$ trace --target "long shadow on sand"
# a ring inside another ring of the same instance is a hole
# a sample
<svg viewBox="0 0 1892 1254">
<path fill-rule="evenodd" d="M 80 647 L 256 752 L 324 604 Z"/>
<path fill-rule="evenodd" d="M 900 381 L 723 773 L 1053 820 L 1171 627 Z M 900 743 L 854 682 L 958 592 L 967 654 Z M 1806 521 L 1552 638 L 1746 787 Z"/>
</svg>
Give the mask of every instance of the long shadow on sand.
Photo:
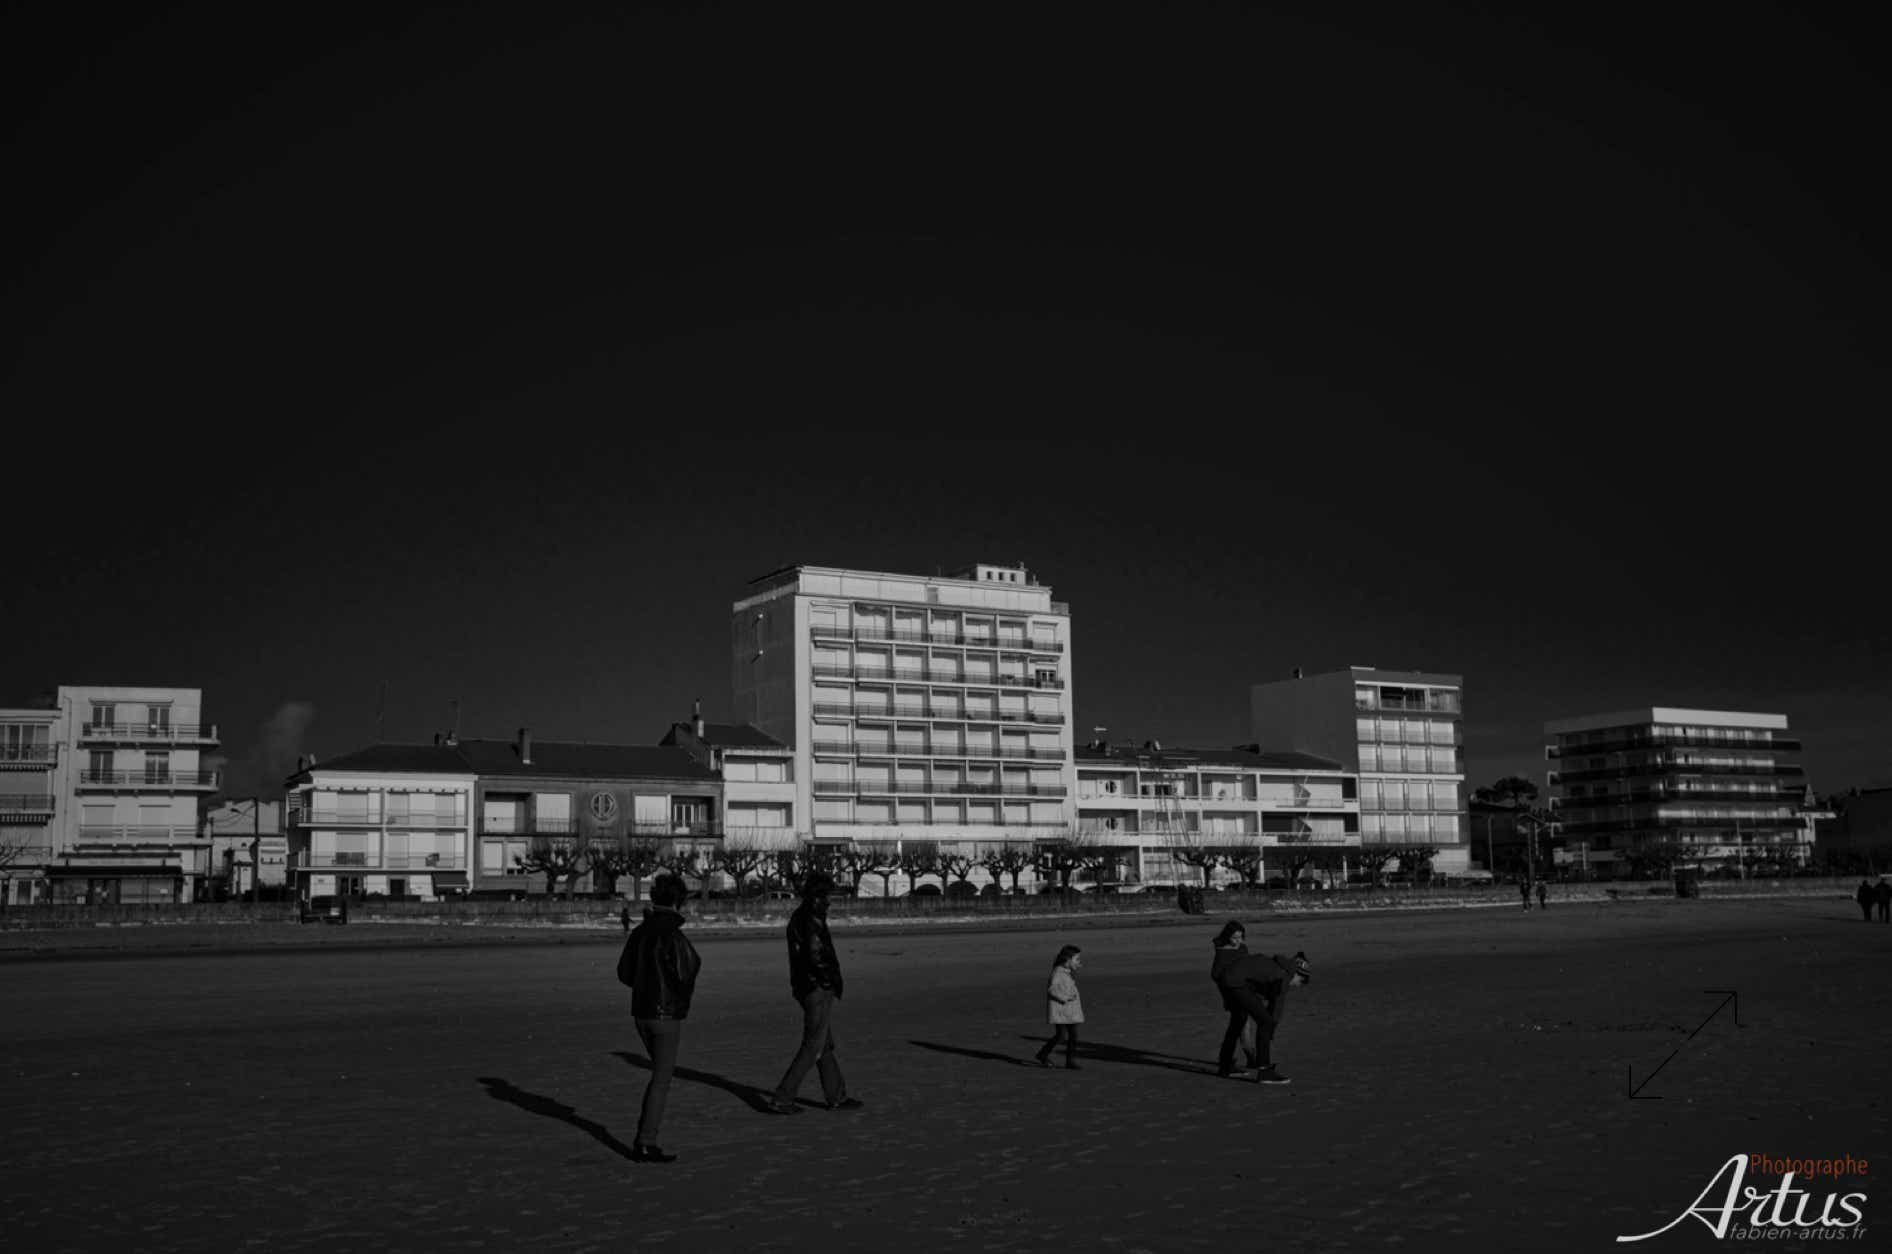
<svg viewBox="0 0 1892 1254">
<path fill-rule="evenodd" d="M 1036 1066 L 1029 1059 L 992 1052 L 911 1039 L 911 1045 L 924 1049 L 982 1060 L 1021 1066 Z"/>
<path fill-rule="evenodd" d="M 1075 1053 L 1079 1059 L 1161 1068 L 1188 1074 L 1215 1075 L 1216 1069 L 1213 1063 L 1107 1043 L 1080 1040 Z M 1045 1037 L 1020 1035 L 1020 1039 L 1042 1044 Z"/>
<path fill-rule="evenodd" d="M 505 1101 L 531 1113 L 569 1124 L 585 1132 L 613 1152 L 627 1159 L 633 1158 L 630 1148 L 617 1139 L 602 1125 L 578 1116 L 575 1109 L 543 1096 L 520 1089 L 503 1079 L 494 1077 L 479 1077 L 478 1082 L 486 1087 L 490 1097 Z"/>
<path fill-rule="evenodd" d="M 758 1113 L 773 1113 L 770 1106 L 773 1096 L 771 1091 L 734 1081 L 722 1076 L 677 1065 L 673 1072 L 674 1078 L 703 1084 L 718 1088 L 737 1096 Z M 620 1050 L 611 1052 L 631 1066 L 647 1071 L 651 1070 L 651 1063 L 646 1057 Z M 804 1099 L 801 1104 L 812 1104 Z"/>
</svg>

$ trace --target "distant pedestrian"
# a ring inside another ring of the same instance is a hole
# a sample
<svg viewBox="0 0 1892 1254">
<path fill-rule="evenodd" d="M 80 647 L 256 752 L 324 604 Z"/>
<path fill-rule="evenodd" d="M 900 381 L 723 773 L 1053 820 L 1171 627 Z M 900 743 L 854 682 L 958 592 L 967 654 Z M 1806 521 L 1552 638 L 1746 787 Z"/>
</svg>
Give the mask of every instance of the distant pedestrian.
<svg viewBox="0 0 1892 1254">
<path fill-rule="evenodd" d="M 643 922 L 630 932 L 619 961 L 618 979 L 631 988 L 635 1028 L 650 1060 L 651 1072 L 631 1149 L 633 1161 L 663 1163 L 675 1161 L 676 1155 L 663 1152 L 659 1143 L 660 1127 L 678 1054 L 683 1021 L 687 1016 L 700 966 L 699 955 L 681 930 L 685 921 L 680 909 L 690 894 L 680 875 L 662 874 L 653 880 Z"/>
<path fill-rule="evenodd" d="M 1522 908 L 1528 911 L 1530 907 L 1530 894 L 1531 886 L 1529 880 L 1521 880 L 1519 884 Z"/>
<path fill-rule="evenodd" d="M 1238 1045 L 1242 1048 L 1248 1070 L 1256 1068 L 1258 1061 L 1256 1045 L 1256 1025 L 1248 1010 L 1223 983 L 1223 975 L 1236 963 L 1248 956 L 1243 925 L 1230 919 L 1214 939 L 1211 977 L 1228 1017 L 1225 1033 L 1218 1051 L 1218 1075 L 1227 1078 L 1235 1077 L 1234 1056 Z"/>
<path fill-rule="evenodd" d="M 1862 878 L 1861 882 L 1855 893 L 1855 900 L 1862 910 L 1863 921 L 1871 922 L 1873 917 L 1873 910 L 1876 899 L 1875 890 L 1868 880 Z"/>
<path fill-rule="evenodd" d="M 1538 881 L 1536 888 L 1536 892 L 1539 909 L 1547 908 L 1547 883 L 1544 881 Z"/>
<path fill-rule="evenodd" d="M 1878 922 L 1892 922 L 1892 883 L 1888 883 L 1886 876 L 1882 874 L 1874 890 Z"/>
<path fill-rule="evenodd" d="M 621 923 L 624 933 L 628 936 L 632 929 L 632 918 L 629 903 L 627 900 L 623 905 L 621 911 Z"/>
<path fill-rule="evenodd" d="M 848 1095 L 843 1074 L 836 1058 L 832 1021 L 835 1004 L 842 998 L 844 985 L 837 954 L 826 922 L 834 881 L 825 872 L 815 871 L 803 881 L 800 906 L 792 913 L 786 931 L 792 993 L 804 1012 L 801 1043 L 768 1104 L 772 1113 L 790 1115 L 802 1112 L 795 1099 L 811 1067 L 817 1071 L 828 1110 L 857 1110 L 865 1103 Z"/>
<path fill-rule="evenodd" d="M 1298 951 L 1293 957 L 1247 954 L 1227 964 L 1218 979 L 1233 1001 L 1241 1007 L 1256 1025 L 1257 1082 L 1269 1084 L 1288 1084 L 1290 1079 L 1278 1071 L 1272 1057 L 1272 1042 L 1284 1015 L 1287 991 L 1311 980 L 1311 967 L 1304 953 Z"/>
<path fill-rule="evenodd" d="M 1053 1034 L 1037 1052 L 1035 1059 L 1040 1066 L 1051 1067 L 1050 1056 L 1060 1042 L 1064 1045 L 1065 1069 L 1079 1069 L 1075 1059 L 1078 1036 L 1077 1028 L 1085 1019 L 1075 975 L 1082 965 L 1081 948 L 1066 944 L 1057 953 L 1047 985 L 1047 1021 L 1053 1028 Z"/>
</svg>

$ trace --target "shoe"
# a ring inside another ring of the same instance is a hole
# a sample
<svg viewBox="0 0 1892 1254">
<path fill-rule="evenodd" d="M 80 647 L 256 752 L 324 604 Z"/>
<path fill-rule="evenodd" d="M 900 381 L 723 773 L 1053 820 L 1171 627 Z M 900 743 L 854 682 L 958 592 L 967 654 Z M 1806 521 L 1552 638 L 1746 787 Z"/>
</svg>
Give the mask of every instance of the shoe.
<svg viewBox="0 0 1892 1254">
<path fill-rule="evenodd" d="M 771 1113 L 779 1115 L 796 1115 L 802 1112 L 802 1107 L 793 1101 L 775 1098 L 768 1101 L 767 1110 Z"/>
<path fill-rule="evenodd" d="M 827 1104 L 827 1109 L 831 1111 L 840 1111 L 857 1110 L 864 1107 L 864 1102 L 860 1099 L 852 1097 L 845 1097 L 837 1102 L 831 1102 Z"/>
<path fill-rule="evenodd" d="M 1257 1072 L 1256 1082 L 1261 1084 L 1280 1085 L 1290 1084 L 1291 1080 L 1272 1068 Z"/>
<path fill-rule="evenodd" d="M 1035 1063 L 1041 1067 L 1049 1068 L 1053 1065 L 1049 1060 L 1048 1056 L 1044 1055 L 1036 1055 L 1034 1058 Z"/>
<path fill-rule="evenodd" d="M 631 1158 L 633 1162 L 666 1163 L 675 1162 L 677 1155 L 669 1153 L 665 1153 L 659 1146 L 633 1143 L 631 1150 Z"/>
</svg>

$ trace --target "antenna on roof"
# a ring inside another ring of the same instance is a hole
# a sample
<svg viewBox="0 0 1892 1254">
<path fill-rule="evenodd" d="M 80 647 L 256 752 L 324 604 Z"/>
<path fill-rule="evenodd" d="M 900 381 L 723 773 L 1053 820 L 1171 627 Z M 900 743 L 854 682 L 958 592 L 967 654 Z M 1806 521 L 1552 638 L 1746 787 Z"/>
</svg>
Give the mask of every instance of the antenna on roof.
<svg viewBox="0 0 1892 1254">
<path fill-rule="evenodd" d="M 376 738 L 377 742 L 381 740 L 383 733 L 383 725 L 388 687 L 388 682 L 384 679 L 381 687 L 376 719 Z"/>
</svg>

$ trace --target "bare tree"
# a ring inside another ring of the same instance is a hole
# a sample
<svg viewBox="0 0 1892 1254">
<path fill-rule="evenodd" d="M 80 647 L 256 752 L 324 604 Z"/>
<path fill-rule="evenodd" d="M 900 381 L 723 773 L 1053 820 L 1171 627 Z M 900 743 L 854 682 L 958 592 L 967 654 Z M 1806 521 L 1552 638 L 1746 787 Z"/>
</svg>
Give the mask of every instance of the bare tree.
<svg viewBox="0 0 1892 1254">
<path fill-rule="evenodd" d="M 1253 888 L 1259 885 L 1264 865 L 1262 849 L 1245 847 L 1228 850 L 1220 856 L 1223 866 L 1239 875 L 1246 887 Z"/>
<path fill-rule="evenodd" d="M 1364 845 L 1354 852 L 1355 861 L 1359 868 L 1367 874 L 1370 884 L 1375 887 L 1380 887 L 1384 868 L 1397 857 L 1397 849 L 1391 846 L 1381 845 Z"/>
<path fill-rule="evenodd" d="M 892 876 L 901 870 L 900 858 L 892 846 L 880 843 L 868 843 L 856 847 L 855 852 L 862 858 L 860 874 L 879 875 L 883 881 L 882 897 L 890 896 L 890 883 Z"/>
<path fill-rule="evenodd" d="M 1438 847 L 1429 845 L 1408 845 L 1393 847 L 1392 856 L 1398 861 L 1401 871 L 1411 875 L 1416 883 L 1422 877 L 1429 878 L 1431 865 L 1438 852 Z"/>
<path fill-rule="evenodd" d="M 0 828 L 0 911 L 8 907 L 11 887 L 10 876 L 5 873 L 5 869 L 18 861 L 31 846 L 25 837 L 12 835 L 8 828 Z"/>
<path fill-rule="evenodd" d="M 604 895 L 616 895 L 617 880 L 628 877 L 633 881 L 632 898 L 641 898 L 641 880 L 659 867 L 656 841 L 631 837 L 620 837 L 611 841 L 594 841 L 584 850 L 587 864 Z"/>
<path fill-rule="evenodd" d="M 942 870 L 940 857 L 933 848 L 904 849 L 898 856 L 898 867 L 909 879 L 909 893 L 919 886 L 922 879 L 930 874 L 941 877 L 943 892 L 945 876 Z"/>
<path fill-rule="evenodd" d="M 845 874 L 847 893 L 853 897 L 858 897 L 861 879 L 880 863 L 880 854 L 850 847 L 838 850 L 832 855 L 834 866 Z"/>
<path fill-rule="evenodd" d="M 1034 867 L 1041 876 L 1056 881 L 1060 892 L 1069 892 L 1073 872 L 1094 871 L 1108 860 L 1092 837 L 1086 833 L 1070 831 L 1054 840 L 1038 844 Z"/>
<path fill-rule="evenodd" d="M 570 837 L 561 837 L 539 834 L 532 837 L 525 853 L 514 857 L 514 864 L 527 873 L 543 873 L 546 877 L 546 895 L 555 896 L 557 882 L 561 877 L 568 880 L 568 896 L 577 876 L 587 865 L 583 842 Z"/>
<path fill-rule="evenodd" d="M 734 882 L 735 895 L 740 899 L 744 894 L 744 885 L 749 876 L 756 873 L 768 859 L 768 855 L 747 841 L 740 840 L 733 842 L 725 842 L 712 856 L 709 862 L 711 871 L 730 875 Z"/>
<path fill-rule="evenodd" d="M 949 874 L 953 881 L 960 884 L 967 884 L 971 870 L 978 864 L 972 856 L 962 853 L 942 853 L 938 856 L 938 866 L 944 880 Z"/>
<path fill-rule="evenodd" d="M 1174 860 L 1199 870 L 1204 888 L 1211 887 L 1212 872 L 1224 863 L 1226 849 L 1212 842 L 1201 832 L 1184 831 L 1171 833 L 1164 843 Z"/>
<path fill-rule="evenodd" d="M 1015 894 L 1019 892 L 1018 878 L 1027 869 L 1033 867 L 1035 860 L 1032 852 L 1027 846 L 1017 843 L 1005 843 L 986 847 L 980 857 L 980 862 L 992 877 L 995 885 L 1002 875 L 1009 875 L 1011 879 L 1011 891 Z"/>
</svg>

